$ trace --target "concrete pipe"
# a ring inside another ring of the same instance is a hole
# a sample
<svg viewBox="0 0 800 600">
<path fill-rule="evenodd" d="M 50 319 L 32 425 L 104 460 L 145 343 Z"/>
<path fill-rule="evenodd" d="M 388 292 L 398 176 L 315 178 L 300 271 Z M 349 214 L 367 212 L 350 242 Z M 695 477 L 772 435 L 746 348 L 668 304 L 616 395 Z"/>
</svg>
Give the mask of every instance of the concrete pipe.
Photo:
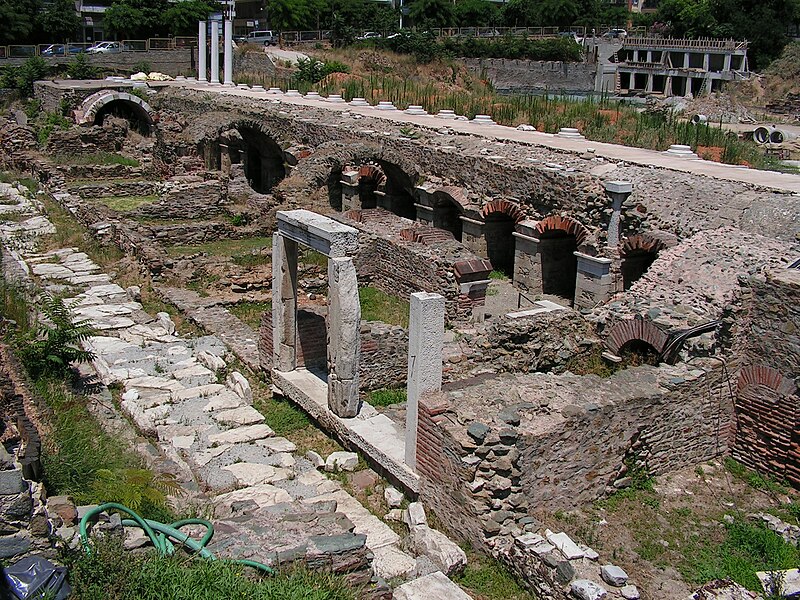
<svg viewBox="0 0 800 600">
<path fill-rule="evenodd" d="M 781 144 L 785 142 L 791 141 L 797 138 L 797 134 L 781 129 L 776 129 L 770 133 L 769 142 L 773 144 Z"/>
<path fill-rule="evenodd" d="M 694 125 L 702 124 L 706 123 L 708 121 L 708 117 L 706 115 L 700 114 L 696 114 L 692 116 L 691 121 Z"/>
<path fill-rule="evenodd" d="M 775 131 L 775 127 L 771 126 L 758 126 L 753 132 L 753 138 L 756 143 L 761 144 L 769 143 L 771 134 Z"/>
</svg>

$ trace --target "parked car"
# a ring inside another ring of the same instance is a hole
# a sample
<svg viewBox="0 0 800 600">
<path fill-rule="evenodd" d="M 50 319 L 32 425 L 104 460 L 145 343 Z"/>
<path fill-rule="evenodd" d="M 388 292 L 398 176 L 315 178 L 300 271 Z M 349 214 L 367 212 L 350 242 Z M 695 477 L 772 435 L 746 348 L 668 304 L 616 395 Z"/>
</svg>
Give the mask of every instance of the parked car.
<svg viewBox="0 0 800 600">
<path fill-rule="evenodd" d="M 121 44 L 118 42 L 104 41 L 98 43 L 90 47 L 85 51 L 89 54 L 96 54 L 117 53 L 121 52 Z"/>
<path fill-rule="evenodd" d="M 627 37 L 627 30 L 618 28 L 616 29 L 612 29 L 606 32 L 602 36 L 603 38 L 612 39 L 623 39 Z"/>
<path fill-rule="evenodd" d="M 262 44 L 265 46 L 278 45 L 280 36 L 271 30 L 262 30 L 260 31 L 249 32 L 245 38 L 240 38 L 242 43 L 251 43 Z"/>
<path fill-rule="evenodd" d="M 379 39 L 383 37 L 379 32 L 369 31 L 358 37 L 356 39 L 361 41 Z"/>
<path fill-rule="evenodd" d="M 80 46 L 70 45 L 65 48 L 64 44 L 52 44 L 41 51 L 41 56 L 47 57 L 58 56 L 63 56 L 70 53 L 72 55 L 84 52 L 84 48 Z"/>
</svg>

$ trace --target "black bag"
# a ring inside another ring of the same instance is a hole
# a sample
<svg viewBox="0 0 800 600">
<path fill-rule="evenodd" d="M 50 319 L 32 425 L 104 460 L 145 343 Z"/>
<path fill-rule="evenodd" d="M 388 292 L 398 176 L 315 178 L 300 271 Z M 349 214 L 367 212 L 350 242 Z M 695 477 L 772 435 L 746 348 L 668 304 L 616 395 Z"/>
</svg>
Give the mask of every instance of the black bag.
<svg viewBox="0 0 800 600">
<path fill-rule="evenodd" d="M 19 560 L 10 566 L 3 569 L 3 579 L 0 585 L 0 598 L 11 600 L 35 600 L 41 598 L 48 591 L 55 592 L 54 600 L 66 600 L 71 593 L 71 589 L 67 581 L 67 571 L 65 567 L 56 566 L 45 559 L 38 556 L 30 556 Z"/>
</svg>

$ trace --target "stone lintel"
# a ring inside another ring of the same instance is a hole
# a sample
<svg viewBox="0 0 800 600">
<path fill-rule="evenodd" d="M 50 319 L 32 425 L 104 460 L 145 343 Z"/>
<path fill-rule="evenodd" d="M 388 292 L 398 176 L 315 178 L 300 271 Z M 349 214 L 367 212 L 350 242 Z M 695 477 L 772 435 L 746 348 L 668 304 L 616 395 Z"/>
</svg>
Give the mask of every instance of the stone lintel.
<svg viewBox="0 0 800 600">
<path fill-rule="evenodd" d="M 485 224 L 485 222 L 467 217 L 460 214 L 459 219 L 463 222 L 468 223 L 477 226 L 483 227 Z"/>
<path fill-rule="evenodd" d="M 425 211 L 432 212 L 434 211 L 434 208 L 430 206 L 422 204 L 415 203 L 414 205 L 417 209 L 421 209 Z"/>
<path fill-rule="evenodd" d="M 613 181 L 607 181 L 604 183 L 605 191 L 609 193 L 618 194 L 628 194 L 632 193 L 633 185 L 631 181 L 625 181 L 615 180 Z"/>
<path fill-rule="evenodd" d="M 608 275 L 610 271 L 610 267 L 613 261 L 611 259 L 591 256 L 578 252 L 573 253 L 577 258 L 577 266 L 578 272 L 595 277 L 602 277 Z"/>
<path fill-rule="evenodd" d="M 485 280 L 481 280 L 463 283 L 460 284 L 460 294 L 468 294 L 473 291 L 485 290 L 488 286 L 491 280 L 487 279 Z"/>
<path fill-rule="evenodd" d="M 515 231 L 516 232 L 512 232 L 512 236 L 519 239 L 537 244 L 540 244 L 540 239 L 535 237 L 531 236 Z"/>
<path fill-rule="evenodd" d="M 529 237 L 534 238 L 538 238 L 538 233 L 536 229 L 538 222 L 530 219 L 526 219 L 516 224 L 515 229 L 516 232 Z"/>
<path fill-rule="evenodd" d="M 330 258 L 347 256 L 357 251 L 357 242 L 358 230 L 323 215 L 302 209 L 287 211 L 277 211 L 277 218 L 278 229 L 279 233 L 294 241 L 310 247 L 324 254 Z"/>
</svg>

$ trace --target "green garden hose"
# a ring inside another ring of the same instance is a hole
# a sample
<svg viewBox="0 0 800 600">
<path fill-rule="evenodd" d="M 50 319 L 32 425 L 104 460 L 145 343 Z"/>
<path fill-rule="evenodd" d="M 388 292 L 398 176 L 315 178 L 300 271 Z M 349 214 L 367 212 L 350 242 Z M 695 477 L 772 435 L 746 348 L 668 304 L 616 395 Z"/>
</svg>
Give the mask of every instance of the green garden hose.
<svg viewBox="0 0 800 600">
<path fill-rule="evenodd" d="M 175 540 L 203 558 L 210 560 L 216 560 L 214 556 L 205 546 L 210 542 L 214 532 L 213 524 L 209 520 L 193 518 L 177 521 L 169 525 L 143 518 L 131 509 L 118 503 L 106 503 L 88 511 L 80 521 L 79 530 L 82 546 L 87 554 L 91 554 L 87 525 L 97 514 L 110 510 L 115 510 L 124 513 L 130 517 L 122 520 L 122 525 L 140 527 L 148 537 L 161 557 L 165 557 L 174 554 L 174 546 L 170 540 Z M 274 574 L 274 569 L 262 563 L 246 559 L 229 560 L 228 562 L 254 568 L 269 574 Z M 206 528 L 206 532 L 202 539 L 198 541 L 178 529 L 186 525 L 201 525 Z"/>
</svg>

